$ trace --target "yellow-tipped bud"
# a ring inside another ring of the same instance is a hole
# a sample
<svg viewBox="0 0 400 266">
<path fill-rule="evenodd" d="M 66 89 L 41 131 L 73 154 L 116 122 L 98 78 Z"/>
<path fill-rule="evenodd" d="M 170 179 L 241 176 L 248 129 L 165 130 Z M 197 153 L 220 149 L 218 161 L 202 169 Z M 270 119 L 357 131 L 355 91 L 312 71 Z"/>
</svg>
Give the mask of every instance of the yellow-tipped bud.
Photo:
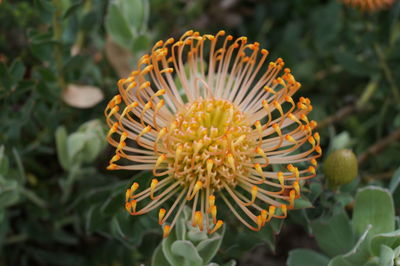
<svg viewBox="0 0 400 266">
<path fill-rule="evenodd" d="M 222 227 L 223 223 L 223 222 L 222 220 L 218 220 L 213 229 L 209 231 L 209 234 L 211 234 L 215 233 L 218 229 Z"/>
<path fill-rule="evenodd" d="M 209 198 L 209 206 L 211 207 L 215 205 L 215 196 L 214 195 L 210 195 Z"/>
<path fill-rule="evenodd" d="M 259 231 L 261 229 L 263 224 L 263 220 L 261 215 L 258 215 L 257 218 L 257 227 Z"/>
<path fill-rule="evenodd" d="M 198 153 L 203 146 L 204 146 L 203 140 L 199 140 L 199 141 L 194 142 L 193 146 L 194 150 L 194 153 Z"/>
<path fill-rule="evenodd" d="M 110 163 L 110 164 L 115 162 L 119 160 L 120 160 L 120 156 L 117 154 L 113 156 L 109 163 Z"/>
<path fill-rule="evenodd" d="M 157 159 L 155 167 L 157 168 L 160 164 L 166 160 L 167 156 L 165 154 L 161 154 Z"/>
<path fill-rule="evenodd" d="M 156 105 L 155 110 L 157 112 L 164 106 L 165 102 L 162 98 Z"/>
<path fill-rule="evenodd" d="M 131 196 L 131 189 L 127 189 L 126 194 L 126 200 L 124 201 L 128 202 Z"/>
<path fill-rule="evenodd" d="M 294 201 L 296 197 L 296 192 L 295 190 L 291 190 L 289 193 L 289 209 L 293 209 L 294 207 Z"/>
<path fill-rule="evenodd" d="M 235 171 L 235 160 L 232 154 L 230 153 L 228 153 L 227 158 L 228 163 L 233 170 Z"/>
<path fill-rule="evenodd" d="M 159 211 L 158 222 L 161 226 L 163 223 L 163 218 L 165 217 L 166 211 L 164 208 L 161 208 Z"/>
<path fill-rule="evenodd" d="M 257 162 L 254 166 L 254 167 L 258 174 L 263 175 L 263 171 L 261 165 L 258 163 Z"/>
<path fill-rule="evenodd" d="M 169 237 L 168 236 L 170 232 L 171 227 L 169 225 L 165 225 L 163 228 L 163 238 Z"/>
<path fill-rule="evenodd" d="M 267 211 L 266 210 L 262 210 L 260 216 L 261 214 L 262 222 L 262 226 L 264 226 L 266 222 L 267 218 Z"/>
<path fill-rule="evenodd" d="M 194 195 L 203 187 L 203 183 L 201 181 L 197 181 L 194 187 L 193 191 L 193 195 Z"/>
<path fill-rule="evenodd" d="M 154 180 L 153 178 L 150 186 L 150 195 L 151 199 L 154 199 L 154 194 L 156 187 L 158 183 L 158 180 L 154 178 Z"/>
<path fill-rule="evenodd" d="M 317 166 L 318 164 L 316 160 L 317 159 L 311 159 L 311 161 L 310 161 L 313 166 Z"/>
<path fill-rule="evenodd" d="M 203 216 L 201 211 L 196 211 L 194 217 L 194 226 L 198 226 L 201 232 L 203 229 L 203 219 L 202 215 Z"/>
<path fill-rule="evenodd" d="M 214 163 L 212 159 L 207 159 L 206 166 L 207 170 L 207 174 L 210 176 L 212 172 L 213 165 Z"/>
<path fill-rule="evenodd" d="M 263 157 L 263 158 L 267 160 L 267 156 L 263 150 L 262 148 L 258 147 L 257 147 L 255 151 L 256 151 L 256 153 Z"/>
<path fill-rule="evenodd" d="M 293 143 L 297 143 L 297 141 L 290 135 L 286 135 L 285 138 L 286 140 Z"/>
<path fill-rule="evenodd" d="M 262 128 L 261 124 L 259 120 L 257 120 L 254 125 L 255 125 L 255 126 L 257 130 L 261 135 L 262 132 Z"/>
<path fill-rule="evenodd" d="M 297 197 L 298 196 L 300 195 L 300 188 L 299 181 L 298 183 L 297 181 L 293 183 L 293 188 L 295 189 Z"/>
<path fill-rule="evenodd" d="M 157 91 L 154 95 L 156 97 L 163 95 L 167 92 L 166 91 L 165 89 L 161 89 Z"/>
<path fill-rule="evenodd" d="M 251 201 L 245 204 L 245 206 L 247 206 L 252 205 L 255 201 L 257 196 L 258 190 L 258 186 L 253 186 L 251 190 L 251 197 L 252 195 Z"/>
<path fill-rule="evenodd" d="M 281 134 L 281 130 L 278 124 L 277 125 L 276 123 L 272 125 L 273 128 L 279 136 L 283 135 Z"/>
<path fill-rule="evenodd" d="M 282 173 L 281 171 L 277 173 L 278 180 L 282 187 L 283 185 L 284 187 L 284 176 L 283 171 Z"/>
<path fill-rule="evenodd" d="M 276 209 L 276 207 L 272 205 L 269 207 L 267 222 L 269 222 L 273 217 L 275 213 Z"/>
<path fill-rule="evenodd" d="M 139 91 L 146 88 L 150 86 L 151 83 L 148 81 L 146 82 L 145 82 L 139 86 L 139 90 L 138 88 Z"/>
<path fill-rule="evenodd" d="M 282 204 L 281 207 L 282 212 L 284 217 L 287 217 L 287 206 L 284 204 Z"/>
<path fill-rule="evenodd" d="M 212 216 L 213 220 L 214 225 L 217 221 L 217 217 L 216 219 L 217 213 L 217 207 L 216 205 L 212 205 L 214 206 L 210 207 L 210 212 Z"/>
<path fill-rule="evenodd" d="M 147 133 L 151 131 L 151 126 L 149 125 L 144 128 L 142 130 L 138 136 L 139 137 L 140 137 Z"/>
<path fill-rule="evenodd" d="M 315 175 L 316 173 L 315 167 L 311 166 L 309 166 L 308 170 L 311 174 Z"/>
<path fill-rule="evenodd" d="M 116 170 L 118 167 L 118 165 L 114 164 L 109 164 L 107 168 L 107 170 Z"/>
<path fill-rule="evenodd" d="M 281 105 L 278 101 L 274 101 L 273 103 L 275 108 L 282 114 L 283 114 L 283 111 Z"/>
<path fill-rule="evenodd" d="M 136 182 L 134 182 L 131 187 L 130 189 L 132 194 L 139 188 L 139 184 Z"/>
</svg>

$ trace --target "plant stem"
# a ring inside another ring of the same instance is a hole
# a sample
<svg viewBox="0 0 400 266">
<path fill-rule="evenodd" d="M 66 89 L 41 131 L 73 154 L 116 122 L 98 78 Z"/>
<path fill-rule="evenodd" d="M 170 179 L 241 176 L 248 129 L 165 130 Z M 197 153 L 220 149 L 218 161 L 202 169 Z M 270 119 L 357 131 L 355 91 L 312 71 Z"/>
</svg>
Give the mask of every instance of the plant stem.
<svg viewBox="0 0 400 266">
<path fill-rule="evenodd" d="M 323 128 L 336 122 L 342 120 L 346 117 L 358 111 L 362 110 L 369 101 L 369 100 L 375 91 L 378 85 L 380 78 L 381 77 L 377 76 L 372 78 L 365 88 L 361 96 L 358 101 L 354 104 L 345 106 L 338 111 L 334 114 L 328 117 L 318 124 L 318 128 Z"/>
<path fill-rule="evenodd" d="M 381 151 L 388 146 L 392 144 L 392 142 L 396 141 L 396 140 L 400 139 L 400 129 L 397 129 L 389 135 L 383 139 L 380 140 L 371 146 L 363 153 L 359 156 L 358 155 L 358 160 L 359 164 L 365 163 L 369 156 L 378 154 Z"/>
</svg>

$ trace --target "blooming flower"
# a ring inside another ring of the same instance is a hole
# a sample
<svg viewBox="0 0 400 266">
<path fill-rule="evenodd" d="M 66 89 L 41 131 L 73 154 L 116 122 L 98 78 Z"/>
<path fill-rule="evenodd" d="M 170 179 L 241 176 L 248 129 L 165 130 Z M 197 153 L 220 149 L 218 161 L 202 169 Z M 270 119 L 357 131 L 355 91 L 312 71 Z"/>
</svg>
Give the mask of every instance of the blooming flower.
<svg viewBox="0 0 400 266">
<path fill-rule="evenodd" d="M 390 7 L 394 2 L 394 0 L 342 0 L 344 3 L 351 6 L 360 8 L 362 10 L 372 11 L 376 11 Z"/>
<path fill-rule="evenodd" d="M 300 97 L 296 104 L 292 96 L 301 86 L 287 67 L 278 78 L 285 62 L 280 58 L 273 62 L 266 63 L 268 51 L 259 47 L 259 43 L 248 43 L 246 37 L 234 38 L 222 31 L 214 35 L 201 35 L 197 32 L 187 31 L 177 42 L 172 38 L 157 42 L 149 55 L 144 55 L 139 61 L 137 67 L 129 77 L 118 82 L 119 93 L 109 103 L 105 111 L 107 122 L 110 128 L 107 139 L 117 149 L 107 169 L 151 170 L 154 176 L 149 187 L 137 193 L 139 185 L 136 181 L 126 192 L 126 210 L 133 215 L 140 215 L 159 208 L 159 223 L 163 226 L 164 236 L 168 235 L 186 204 L 192 204 L 192 224 L 211 233 L 219 229 L 223 223 L 217 216 L 217 203 L 224 202 L 233 214 L 247 227 L 257 231 L 273 218 L 285 218 L 288 210 L 293 208 L 295 199 L 300 196 L 302 183 L 316 175 L 317 158 L 321 153 L 319 133 L 312 134 L 317 122 L 308 120 L 307 115 L 312 109 L 309 98 Z M 159 207 L 173 196 L 175 200 L 168 210 Z"/>
</svg>

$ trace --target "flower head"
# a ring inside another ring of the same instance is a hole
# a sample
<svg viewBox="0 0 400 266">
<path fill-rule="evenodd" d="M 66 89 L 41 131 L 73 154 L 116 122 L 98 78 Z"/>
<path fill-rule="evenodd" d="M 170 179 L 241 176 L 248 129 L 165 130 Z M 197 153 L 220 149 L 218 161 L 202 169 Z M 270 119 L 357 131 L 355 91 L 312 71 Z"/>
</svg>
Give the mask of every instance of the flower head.
<svg viewBox="0 0 400 266">
<path fill-rule="evenodd" d="M 361 8 L 359 9 L 373 12 L 371 11 L 376 11 L 388 8 L 389 7 L 394 3 L 394 0 L 341 0 L 346 4 L 354 7 Z"/>
<path fill-rule="evenodd" d="M 248 43 L 246 36 L 236 39 L 222 31 L 214 35 L 201 35 L 197 32 L 188 31 L 178 40 L 157 41 L 149 55 L 144 55 L 139 61 L 137 67 L 129 77 L 118 82 L 119 93 L 108 104 L 105 113 L 109 127 L 108 142 L 116 148 L 116 153 L 110 161 L 108 169 L 151 170 L 154 176 L 149 187 L 138 193 L 139 184 L 135 182 L 126 192 L 126 210 L 133 215 L 140 215 L 155 209 L 159 209 L 159 223 L 164 226 L 164 236 L 168 235 L 186 204 L 192 205 L 192 224 L 213 233 L 224 224 L 218 217 L 219 202 L 224 202 L 229 209 L 244 225 L 253 230 L 258 230 L 273 218 L 285 218 L 288 210 L 294 208 L 294 200 L 300 196 L 302 183 L 316 175 L 316 158 L 321 155 L 319 134 L 313 132 L 317 122 L 308 120 L 307 115 L 312 109 L 309 98 L 300 97 L 297 104 L 291 96 L 301 87 L 288 68 L 283 69 L 284 63 L 281 58 L 266 64 L 268 51 L 259 47 L 259 43 Z M 175 200 L 168 210 L 160 207 L 173 196 Z"/>
</svg>

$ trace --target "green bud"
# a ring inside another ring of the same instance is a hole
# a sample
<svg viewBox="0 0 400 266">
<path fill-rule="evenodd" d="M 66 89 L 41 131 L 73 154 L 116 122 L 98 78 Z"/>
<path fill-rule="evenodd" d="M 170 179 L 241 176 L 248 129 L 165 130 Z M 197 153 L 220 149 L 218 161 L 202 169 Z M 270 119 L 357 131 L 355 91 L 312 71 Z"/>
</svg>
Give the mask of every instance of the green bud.
<svg viewBox="0 0 400 266">
<path fill-rule="evenodd" d="M 354 180 L 357 176 L 358 172 L 358 165 L 357 158 L 351 150 L 347 149 L 342 149 L 335 151 L 328 156 L 324 163 L 323 171 L 330 187 L 336 188 L 342 185 L 347 184 Z"/>
</svg>

